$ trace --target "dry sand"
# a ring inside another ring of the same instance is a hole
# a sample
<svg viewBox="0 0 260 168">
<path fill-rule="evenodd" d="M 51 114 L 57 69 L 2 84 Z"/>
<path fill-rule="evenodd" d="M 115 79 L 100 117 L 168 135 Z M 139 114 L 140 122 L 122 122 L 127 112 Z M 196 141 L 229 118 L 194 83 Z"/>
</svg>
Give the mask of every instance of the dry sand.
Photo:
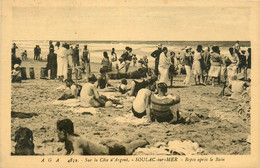
<svg viewBox="0 0 260 168">
<path fill-rule="evenodd" d="M 220 155 L 246 155 L 250 154 L 251 146 L 246 140 L 250 132 L 250 123 L 242 120 L 237 114 L 236 109 L 238 102 L 230 101 L 225 98 L 217 96 L 221 89 L 220 87 L 204 86 L 196 86 L 184 87 L 182 82 L 185 76 L 181 75 L 174 78 L 174 88 L 169 88 L 169 93 L 176 93 L 180 95 L 181 99 L 181 114 L 184 116 L 194 112 L 200 116 L 199 122 L 191 124 L 182 124 L 154 123 L 147 125 L 141 125 L 137 126 L 130 124 L 117 122 L 114 118 L 130 113 L 131 102 L 124 100 L 124 108 L 120 109 L 110 108 L 98 108 L 99 113 L 92 115 L 84 115 L 79 113 L 75 113 L 71 108 L 61 105 L 54 105 L 53 102 L 63 93 L 55 89 L 64 84 L 58 81 L 39 79 L 40 68 L 45 66 L 47 62 L 23 62 L 21 65 L 27 67 L 27 73 L 30 66 L 35 68 L 36 80 L 24 80 L 21 84 L 17 83 L 12 84 L 12 112 L 30 113 L 29 114 L 35 113 L 36 115 L 30 118 L 18 118 L 12 117 L 11 122 L 12 132 L 11 136 L 12 140 L 12 152 L 14 152 L 14 133 L 20 127 L 28 127 L 33 131 L 35 148 L 36 154 L 51 155 L 59 155 L 64 145 L 58 141 L 56 129 L 56 122 L 61 119 L 68 118 L 74 122 L 75 132 L 88 139 L 98 142 L 104 139 L 116 139 L 123 141 L 130 139 L 145 139 L 149 142 L 151 146 L 157 142 L 168 142 L 174 140 L 190 140 L 199 144 L 204 150 L 203 154 Z M 120 81 L 111 80 L 112 84 L 117 85 Z M 97 73 L 98 64 L 93 68 Z"/>
</svg>

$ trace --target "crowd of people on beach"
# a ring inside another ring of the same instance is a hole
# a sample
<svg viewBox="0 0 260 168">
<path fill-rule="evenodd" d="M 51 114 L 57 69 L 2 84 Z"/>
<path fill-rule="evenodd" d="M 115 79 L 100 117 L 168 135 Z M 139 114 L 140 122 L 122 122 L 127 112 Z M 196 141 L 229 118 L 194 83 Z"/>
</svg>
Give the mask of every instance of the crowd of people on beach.
<svg viewBox="0 0 260 168">
<path fill-rule="evenodd" d="M 194 52 L 190 46 L 184 47 L 180 52 L 168 51 L 168 48 L 163 46 L 162 44 L 158 44 L 157 49 L 150 54 L 155 60 L 154 70 L 148 66 L 148 59 L 146 55 L 137 61 L 141 65 L 137 70 L 130 73 L 131 82 L 129 85 L 127 79 L 123 78 L 118 86 L 113 86 L 110 82 L 109 73 L 128 73 L 131 61 L 136 67 L 137 58 L 132 49 L 127 46 L 120 57 L 116 55 L 115 48 L 112 48 L 110 56 L 107 51 L 103 51 L 103 57 L 98 77 L 91 71 L 90 52 L 86 44 L 80 52 L 78 43 L 74 46 L 64 42 L 56 42 L 55 47 L 50 40 L 46 67 L 50 72 L 50 79 L 58 79 L 64 82 L 66 88 L 62 96 L 57 100 L 78 99 L 86 106 L 98 108 L 101 107 L 110 107 L 114 104 L 118 105 L 122 104 L 121 100 L 108 98 L 101 94 L 104 92 L 119 93 L 126 98 L 133 97 L 131 110 L 134 117 L 139 118 L 147 117 L 147 122 L 164 122 L 175 123 L 184 122 L 179 113 L 180 96 L 176 94 L 168 93 L 169 88 L 174 86 L 174 76 L 184 73 L 186 74 L 183 84 L 187 87 L 191 85 L 191 76 L 194 75 L 195 85 L 210 85 L 215 86 L 216 82 L 224 85 L 220 95 L 224 95 L 226 90 L 230 90 L 232 94 L 237 94 L 245 89 L 248 85 L 245 80 L 250 81 L 251 57 L 251 48 L 248 48 L 246 56 L 245 51 L 241 49 L 238 40 L 233 47 L 229 48 L 229 55 L 222 55 L 219 46 L 203 47 L 199 44 Z M 69 141 L 70 137 L 74 139 L 73 125 L 70 119 L 57 122 L 57 126 L 59 131 L 59 138 L 65 142 Z M 21 78 L 19 78 L 19 70 L 21 62 L 15 59 L 15 44 L 12 49 L 12 81 L 17 81 L 21 82 Z M 103 152 L 98 152 L 88 149 L 87 154 L 112 154 L 105 147 Z M 89 142 L 85 142 L 89 145 L 93 145 L 93 150 L 99 148 Z M 67 149 L 67 154 L 71 154 L 72 149 Z M 125 150 L 126 146 L 118 145 Z M 71 74 L 75 74 L 74 79 Z M 244 81 L 238 80 L 243 78 Z M 79 82 L 83 78 L 83 82 Z M 141 145 L 137 143 L 135 146 Z M 83 153 L 81 148 L 81 154 L 85 154 Z"/>
</svg>

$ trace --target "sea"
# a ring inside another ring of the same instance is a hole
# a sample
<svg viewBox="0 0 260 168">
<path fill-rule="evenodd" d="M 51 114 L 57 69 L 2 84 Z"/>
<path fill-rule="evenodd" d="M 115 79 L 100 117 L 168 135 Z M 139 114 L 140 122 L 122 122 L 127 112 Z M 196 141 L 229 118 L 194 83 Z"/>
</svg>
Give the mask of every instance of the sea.
<svg viewBox="0 0 260 168">
<path fill-rule="evenodd" d="M 82 49 L 84 45 L 88 45 L 88 48 L 90 52 L 91 62 L 100 63 L 103 57 L 103 51 L 107 51 L 110 56 L 112 47 L 113 49 L 114 47 L 118 57 L 122 54 L 126 46 L 128 46 L 132 48 L 138 59 L 144 56 L 148 56 L 149 62 L 154 60 L 150 55 L 156 48 L 157 50 L 157 46 L 160 42 L 164 46 L 168 48 L 169 51 L 173 51 L 177 53 L 186 46 L 191 46 L 194 51 L 197 45 L 201 45 L 204 47 L 212 47 L 213 45 L 217 45 L 220 47 L 221 53 L 225 55 L 229 54 L 228 48 L 234 46 L 236 41 L 60 41 L 62 42 L 66 42 L 74 46 L 79 43 L 79 49 Z M 41 56 L 42 59 L 45 60 L 47 59 L 47 55 L 49 51 L 49 40 L 15 40 L 11 41 L 16 44 L 18 48 L 17 51 L 17 56 L 21 58 L 21 53 L 25 50 L 27 50 L 28 56 L 29 59 L 33 59 L 34 55 L 33 52 L 35 45 L 39 45 L 42 51 Z M 240 41 L 240 46 L 245 50 L 251 46 L 250 41 Z M 54 45 L 58 40 L 52 40 Z M 11 44 L 10 47 L 11 49 Z"/>
</svg>

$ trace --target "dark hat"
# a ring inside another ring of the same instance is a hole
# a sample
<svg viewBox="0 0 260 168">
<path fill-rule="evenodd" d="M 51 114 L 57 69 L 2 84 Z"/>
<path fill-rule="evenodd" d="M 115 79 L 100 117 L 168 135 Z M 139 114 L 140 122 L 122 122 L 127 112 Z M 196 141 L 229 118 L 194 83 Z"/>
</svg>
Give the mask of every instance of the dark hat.
<svg viewBox="0 0 260 168">
<path fill-rule="evenodd" d="M 219 47 L 215 45 L 212 47 L 212 51 L 214 52 L 218 52 L 219 51 Z"/>
<path fill-rule="evenodd" d="M 167 84 L 163 82 L 159 83 L 158 82 L 157 87 L 158 89 L 165 93 L 167 92 Z"/>
<path fill-rule="evenodd" d="M 124 77 L 122 80 L 121 78 L 121 83 L 125 85 L 127 85 L 127 81 Z"/>
<path fill-rule="evenodd" d="M 56 42 L 55 46 L 60 45 L 60 42 Z"/>
<path fill-rule="evenodd" d="M 100 67 L 100 73 L 102 74 L 106 72 L 106 71 L 103 66 L 101 69 Z"/>
</svg>

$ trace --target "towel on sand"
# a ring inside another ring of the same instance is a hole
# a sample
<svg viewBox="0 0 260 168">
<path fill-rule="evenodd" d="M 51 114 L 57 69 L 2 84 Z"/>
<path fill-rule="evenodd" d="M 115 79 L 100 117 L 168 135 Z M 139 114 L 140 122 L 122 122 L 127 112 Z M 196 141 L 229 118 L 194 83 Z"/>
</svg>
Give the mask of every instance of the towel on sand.
<svg viewBox="0 0 260 168">
<path fill-rule="evenodd" d="M 115 121 L 122 123 L 128 123 L 134 125 L 149 125 L 148 121 L 147 123 L 147 118 L 145 116 L 142 118 L 141 119 L 134 116 L 132 113 L 129 113 L 123 116 L 120 116 L 115 118 Z"/>
<path fill-rule="evenodd" d="M 150 147 L 152 148 L 140 148 L 136 149 L 134 153 L 132 154 L 135 155 L 171 155 L 171 153 L 162 148 Z"/>
<path fill-rule="evenodd" d="M 203 149 L 198 146 L 200 145 L 196 142 L 193 142 L 189 140 L 190 141 L 185 141 L 173 140 L 175 141 L 171 141 L 168 143 L 168 147 L 167 147 L 171 153 L 177 152 L 178 153 L 186 155 L 191 155 L 198 154 L 204 151 L 203 150 Z"/>
<path fill-rule="evenodd" d="M 82 102 L 78 99 L 69 99 L 67 100 L 56 100 L 52 103 L 55 105 L 60 105 L 72 107 L 80 107 L 78 106 L 82 107 L 87 108 L 91 107 L 91 105 L 87 103 Z"/>
<path fill-rule="evenodd" d="M 78 107 L 76 108 L 71 108 L 70 110 L 74 112 L 75 113 L 80 113 L 84 115 L 92 115 L 98 113 L 98 109 L 96 108 L 90 107 L 88 108 Z"/>
<path fill-rule="evenodd" d="M 55 105 L 62 105 L 71 107 L 75 107 L 80 106 L 81 103 L 80 100 L 76 99 L 69 99 L 67 100 L 56 100 L 52 103 Z"/>
<path fill-rule="evenodd" d="M 167 145 L 163 142 L 161 142 L 154 144 L 154 147 L 146 148 L 139 148 L 132 154 L 135 155 L 170 155 L 174 154 L 183 155 L 188 155 L 201 154 L 203 151 L 203 149 L 199 147 L 198 143 L 197 142 L 187 141 L 173 140 L 175 141 L 169 141 Z"/>
</svg>

